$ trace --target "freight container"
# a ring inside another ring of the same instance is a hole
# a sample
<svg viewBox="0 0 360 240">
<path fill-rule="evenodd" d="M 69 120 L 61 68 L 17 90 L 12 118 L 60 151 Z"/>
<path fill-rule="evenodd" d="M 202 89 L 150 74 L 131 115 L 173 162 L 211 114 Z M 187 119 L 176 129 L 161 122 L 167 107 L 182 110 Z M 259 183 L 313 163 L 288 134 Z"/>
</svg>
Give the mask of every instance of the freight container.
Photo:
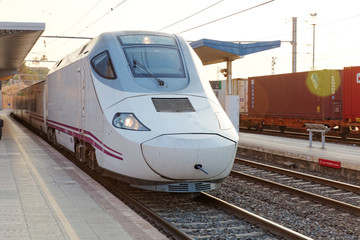
<svg viewBox="0 0 360 240">
<path fill-rule="evenodd" d="M 262 117 L 305 119 L 320 120 L 342 119 L 342 96 L 343 92 L 342 87 L 343 70 L 322 70 L 320 71 L 315 71 L 285 74 L 254 77 L 250 77 L 248 81 L 248 116 Z"/>
<path fill-rule="evenodd" d="M 344 121 L 351 122 L 360 122 L 360 67 L 345 67 L 344 70 L 344 76 L 343 91 L 344 89 L 343 98 L 343 109 Z"/>
<path fill-rule="evenodd" d="M 232 94 L 235 95 L 239 95 L 239 110 L 240 114 L 247 114 L 248 109 L 247 111 L 248 106 L 247 101 L 248 103 L 247 95 L 248 97 L 247 91 L 248 93 L 248 79 L 240 78 L 234 78 L 236 79 L 232 79 Z"/>
</svg>

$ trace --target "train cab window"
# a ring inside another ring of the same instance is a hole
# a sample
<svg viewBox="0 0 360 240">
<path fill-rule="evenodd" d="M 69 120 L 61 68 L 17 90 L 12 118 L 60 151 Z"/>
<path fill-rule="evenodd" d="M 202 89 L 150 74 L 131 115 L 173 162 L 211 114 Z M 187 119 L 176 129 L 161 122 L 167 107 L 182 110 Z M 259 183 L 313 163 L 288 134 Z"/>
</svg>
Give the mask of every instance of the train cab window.
<svg viewBox="0 0 360 240">
<path fill-rule="evenodd" d="M 185 78 L 185 72 L 178 46 L 174 37 L 170 36 L 146 35 L 138 34 L 140 35 L 131 35 L 119 36 L 119 39 L 122 45 L 133 74 L 137 78 L 142 78 L 150 76 L 148 75 L 164 78 Z"/>
<path fill-rule="evenodd" d="M 108 79 L 114 79 L 117 77 L 116 76 L 112 62 L 109 54 L 108 51 L 105 51 L 97 55 L 91 60 L 91 64 L 96 73 L 102 77 Z"/>
</svg>

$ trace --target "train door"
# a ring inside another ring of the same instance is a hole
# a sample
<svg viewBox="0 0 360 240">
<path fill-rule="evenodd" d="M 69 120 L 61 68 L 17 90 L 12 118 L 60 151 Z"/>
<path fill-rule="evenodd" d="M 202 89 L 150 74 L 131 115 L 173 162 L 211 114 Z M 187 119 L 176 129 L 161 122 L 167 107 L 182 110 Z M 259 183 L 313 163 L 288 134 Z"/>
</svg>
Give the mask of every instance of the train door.
<svg viewBox="0 0 360 240">
<path fill-rule="evenodd" d="M 43 103 L 43 129 L 42 129 L 44 134 L 47 134 L 47 126 L 48 110 L 47 106 L 48 92 L 48 81 L 47 76 L 45 82 L 44 80 L 43 97 L 42 99 Z"/>
<path fill-rule="evenodd" d="M 85 155 L 84 157 L 85 149 L 85 133 L 84 129 L 85 119 L 85 73 L 83 68 L 82 67 L 81 61 L 78 62 L 81 63 L 77 66 L 78 84 L 78 95 L 79 93 L 78 99 L 77 114 L 76 118 L 78 119 L 78 125 L 77 123 L 78 131 L 78 135 L 74 142 L 75 153 L 76 157 L 79 161 L 84 162 L 85 160 Z"/>
<path fill-rule="evenodd" d="M 343 96 L 343 71 L 331 71 L 331 74 L 329 78 L 330 80 L 330 91 L 331 95 L 329 96 L 330 100 L 329 99 L 330 107 L 330 118 L 333 119 L 342 119 L 343 115 L 343 100 L 342 102 Z"/>
<path fill-rule="evenodd" d="M 103 129 L 102 116 L 103 116 L 98 100 L 88 60 L 85 58 L 81 61 L 82 71 L 82 83 L 81 90 L 82 94 L 81 99 L 81 131 L 83 136 L 83 140 L 87 157 L 87 160 L 91 168 L 96 168 L 96 164 L 102 165 L 104 155 L 103 152 Z"/>
<path fill-rule="evenodd" d="M 331 103 L 332 107 L 332 115 L 333 113 L 332 119 L 342 119 L 342 109 L 343 109 L 342 105 L 342 101 L 337 99 L 332 99 Z"/>
<path fill-rule="evenodd" d="M 79 80 L 80 88 L 80 112 L 79 110 L 80 116 L 79 115 L 80 122 L 80 138 L 81 140 L 85 140 L 85 135 L 84 131 L 85 125 L 85 73 L 83 68 L 79 68 L 79 70 L 78 70 L 80 77 L 79 75 L 80 81 Z"/>
</svg>

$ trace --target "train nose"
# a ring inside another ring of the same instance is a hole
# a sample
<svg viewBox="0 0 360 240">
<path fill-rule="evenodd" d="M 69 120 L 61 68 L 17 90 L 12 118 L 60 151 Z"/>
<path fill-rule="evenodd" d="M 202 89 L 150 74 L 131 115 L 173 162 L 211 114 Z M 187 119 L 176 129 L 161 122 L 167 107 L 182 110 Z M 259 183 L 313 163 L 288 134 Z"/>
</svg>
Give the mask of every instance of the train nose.
<svg viewBox="0 0 360 240">
<path fill-rule="evenodd" d="M 210 134 L 174 134 L 170 135 L 162 135 L 143 143 L 142 148 L 143 155 L 150 168 L 163 177 L 178 180 L 201 180 L 214 177 L 226 171 L 229 171 L 229 164 L 231 169 L 236 148 L 236 143 L 218 135 Z"/>
</svg>

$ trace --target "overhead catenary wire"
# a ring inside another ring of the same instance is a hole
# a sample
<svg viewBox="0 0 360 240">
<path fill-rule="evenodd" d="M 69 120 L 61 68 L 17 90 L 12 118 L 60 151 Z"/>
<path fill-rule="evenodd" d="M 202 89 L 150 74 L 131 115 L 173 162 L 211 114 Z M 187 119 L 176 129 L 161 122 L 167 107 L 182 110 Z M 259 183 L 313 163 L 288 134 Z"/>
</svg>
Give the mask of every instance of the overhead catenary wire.
<svg viewBox="0 0 360 240">
<path fill-rule="evenodd" d="M 125 3 L 128 0 L 121 0 L 118 4 L 113 7 L 108 11 L 104 14 L 89 24 L 84 28 L 72 36 L 46 36 L 44 37 L 55 38 L 60 38 L 77 39 L 85 39 L 83 40 L 93 39 L 90 37 L 75 37 L 79 34 L 87 29 L 113 11 Z M 64 42 L 55 50 L 55 52 L 61 48 L 58 48 L 68 42 L 68 40 Z M 98 2 L 84 15 L 85 17 L 98 3 Z"/>
<path fill-rule="evenodd" d="M 82 21 L 83 21 L 86 16 L 102 1 L 100 0 L 98 0 L 83 16 L 74 24 L 67 30 L 62 34 L 65 34 L 67 33 L 72 29 L 78 24 Z"/>
<path fill-rule="evenodd" d="M 90 27 L 94 24 L 101 20 L 103 18 L 110 13 L 119 7 L 127 1 L 128 0 L 123 0 L 116 5 L 117 6 L 112 7 L 109 11 L 104 14 L 88 25 L 83 29 L 77 33 L 76 32 L 75 36 L 79 34 L 84 31 Z"/>
<path fill-rule="evenodd" d="M 271 1 L 264 2 L 260 4 L 254 6 L 237 12 L 231 14 L 214 20 L 208 22 L 191 28 L 178 33 L 179 34 L 180 34 L 196 29 L 213 23 L 219 21 L 233 16 L 250 10 L 254 9 L 267 4 L 276 1 L 274 0 L 269 0 Z"/>
<path fill-rule="evenodd" d="M 85 14 L 80 17 L 76 23 L 72 24 L 73 25 L 64 32 L 61 34 L 63 35 L 67 34 L 71 30 L 82 21 L 83 21 L 86 16 L 102 1 L 100 0 L 98 0 Z M 56 37 L 54 36 L 43 36 L 41 37 L 56 38 L 61 38 L 57 36 Z M 45 44 L 50 44 L 53 42 L 51 41 L 47 43 Z M 71 37 L 61 37 L 64 38 L 73 38 Z M 83 38 L 86 39 L 88 38 Z"/>
<path fill-rule="evenodd" d="M 221 2 L 225 1 L 223 0 L 221 0 L 201 10 L 196 12 L 197 13 L 191 14 L 191 15 L 184 18 L 176 22 L 169 25 L 158 30 L 159 31 L 163 31 L 165 29 L 175 25 L 188 19 L 200 13 L 205 11 L 214 6 L 220 3 Z"/>
</svg>

